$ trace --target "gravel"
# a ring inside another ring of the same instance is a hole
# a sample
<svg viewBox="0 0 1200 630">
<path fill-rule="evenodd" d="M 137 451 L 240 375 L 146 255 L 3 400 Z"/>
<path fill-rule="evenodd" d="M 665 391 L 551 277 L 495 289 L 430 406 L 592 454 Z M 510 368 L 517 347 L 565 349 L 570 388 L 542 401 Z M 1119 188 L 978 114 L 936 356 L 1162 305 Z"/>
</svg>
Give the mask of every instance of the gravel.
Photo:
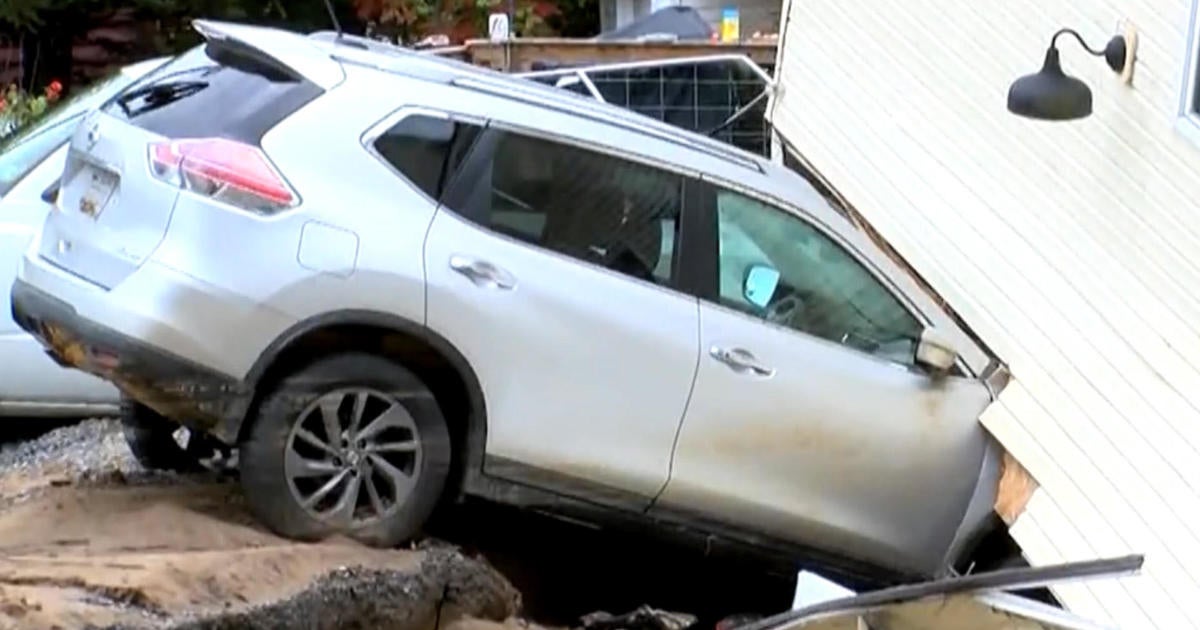
<svg viewBox="0 0 1200 630">
<path fill-rule="evenodd" d="M 77 424 L 55 429 L 35 439 L 0 447 L 0 470 L 8 471 L 19 470 L 29 471 L 42 470 L 51 465 L 76 479 L 116 473 L 135 475 L 143 471 L 130 453 L 122 435 L 119 421 L 112 419 L 89 419 Z"/>
<path fill-rule="evenodd" d="M 134 485 L 184 482 L 188 478 L 206 482 L 218 481 L 221 477 L 217 473 L 185 476 L 171 472 L 146 470 L 133 457 L 124 438 L 119 419 L 93 418 L 71 425 L 55 429 L 35 439 L 0 445 L 0 471 L 50 475 L 73 485 L 87 485 L 116 483 Z"/>
</svg>

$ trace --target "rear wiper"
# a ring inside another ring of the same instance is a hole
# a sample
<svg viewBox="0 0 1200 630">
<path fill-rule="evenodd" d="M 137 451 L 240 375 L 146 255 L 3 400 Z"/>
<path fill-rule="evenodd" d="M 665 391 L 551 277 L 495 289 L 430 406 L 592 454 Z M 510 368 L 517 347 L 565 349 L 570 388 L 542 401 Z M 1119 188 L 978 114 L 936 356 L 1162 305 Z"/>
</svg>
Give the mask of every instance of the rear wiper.
<svg viewBox="0 0 1200 630">
<path fill-rule="evenodd" d="M 116 101 L 126 116 L 131 118 L 139 114 L 165 105 L 185 97 L 209 86 L 207 81 L 190 80 L 165 83 L 158 83 L 132 90 L 118 97 Z M 143 106 L 135 110 L 129 107 L 130 102 L 143 97 L 146 102 Z"/>
</svg>

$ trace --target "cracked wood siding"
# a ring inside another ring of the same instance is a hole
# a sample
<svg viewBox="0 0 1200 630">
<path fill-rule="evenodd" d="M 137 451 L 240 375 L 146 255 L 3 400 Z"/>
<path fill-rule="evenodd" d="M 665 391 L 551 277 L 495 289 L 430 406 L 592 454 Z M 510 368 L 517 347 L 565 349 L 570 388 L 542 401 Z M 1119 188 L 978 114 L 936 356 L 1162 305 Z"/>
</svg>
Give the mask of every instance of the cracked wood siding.
<svg viewBox="0 0 1200 630">
<path fill-rule="evenodd" d="M 953 2 L 949 0 L 784 0 L 778 73 L 783 89 L 771 106 L 775 126 L 1012 368 L 1013 381 L 982 420 L 1041 485 L 1011 531 L 1035 566 L 1136 552 L 1147 554 L 1142 576 L 1055 587 L 1068 609 L 1133 629 L 1200 627 L 1200 507 L 1200 290 L 1200 145 L 1183 137 L 1175 126 L 1189 47 L 1192 0 Z M 1070 123 L 1043 123 L 1008 115 L 1004 100 L 1011 80 L 1039 68 L 1050 37 L 1061 26 L 1077 28 L 1092 46 L 1102 47 L 1124 17 L 1140 30 L 1133 88 L 1121 85 L 1101 60 L 1089 57 L 1070 38 L 1059 39 L 1064 69 L 1091 85 L 1095 104 L 1093 117 Z"/>
</svg>

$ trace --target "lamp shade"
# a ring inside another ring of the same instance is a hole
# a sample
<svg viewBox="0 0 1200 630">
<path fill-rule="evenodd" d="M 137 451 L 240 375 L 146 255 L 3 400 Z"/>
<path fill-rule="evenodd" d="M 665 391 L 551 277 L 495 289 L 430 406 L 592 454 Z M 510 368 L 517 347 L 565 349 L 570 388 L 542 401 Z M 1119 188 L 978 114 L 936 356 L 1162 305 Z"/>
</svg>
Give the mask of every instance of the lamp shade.
<svg viewBox="0 0 1200 630">
<path fill-rule="evenodd" d="M 1015 114 L 1036 119 L 1057 121 L 1084 118 L 1092 113 L 1092 92 L 1085 83 L 1064 73 L 1061 67 L 1058 50 L 1052 45 L 1048 48 L 1042 69 L 1036 73 L 1021 77 L 1012 84 L 1008 93 L 1008 110 Z"/>
</svg>

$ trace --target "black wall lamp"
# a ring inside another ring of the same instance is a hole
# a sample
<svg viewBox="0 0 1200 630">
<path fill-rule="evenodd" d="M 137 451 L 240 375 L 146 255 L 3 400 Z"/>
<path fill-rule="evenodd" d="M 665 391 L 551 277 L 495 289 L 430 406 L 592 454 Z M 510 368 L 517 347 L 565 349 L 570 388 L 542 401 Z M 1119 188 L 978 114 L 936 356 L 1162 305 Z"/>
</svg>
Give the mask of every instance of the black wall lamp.
<svg viewBox="0 0 1200 630">
<path fill-rule="evenodd" d="M 1043 66 L 1040 71 L 1019 78 L 1011 86 L 1008 93 L 1008 110 L 1014 114 L 1035 119 L 1057 121 L 1072 120 L 1087 117 L 1092 113 L 1092 94 L 1090 89 L 1082 80 L 1064 74 L 1055 42 L 1063 34 L 1073 36 L 1085 50 L 1094 56 L 1104 57 L 1107 64 L 1113 71 L 1127 77 L 1132 56 L 1129 40 L 1124 35 L 1117 35 L 1111 38 L 1103 50 L 1096 50 L 1088 46 L 1079 33 L 1072 29 L 1064 28 L 1055 33 L 1046 52 Z"/>
</svg>

